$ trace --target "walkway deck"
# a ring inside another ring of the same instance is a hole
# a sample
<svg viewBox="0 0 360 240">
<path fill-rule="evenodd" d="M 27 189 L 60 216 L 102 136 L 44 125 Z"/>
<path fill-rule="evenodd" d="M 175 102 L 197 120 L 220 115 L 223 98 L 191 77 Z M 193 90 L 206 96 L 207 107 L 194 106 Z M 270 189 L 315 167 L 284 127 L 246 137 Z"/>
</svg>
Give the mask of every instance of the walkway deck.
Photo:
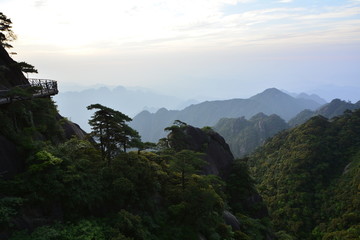
<svg viewBox="0 0 360 240">
<path fill-rule="evenodd" d="M 32 98 L 45 97 L 46 97 L 58 94 L 58 91 L 57 82 L 53 80 L 43 79 L 38 79 L 30 78 L 29 80 L 28 78 L 29 84 L 23 85 L 19 85 L 9 89 L 0 90 L 0 104 L 5 104 L 10 103 L 14 101 L 24 100 Z M 24 88 L 24 89 L 33 87 L 34 88 L 34 92 L 31 97 L 15 96 L 9 96 L 9 92 L 15 87 Z"/>
</svg>

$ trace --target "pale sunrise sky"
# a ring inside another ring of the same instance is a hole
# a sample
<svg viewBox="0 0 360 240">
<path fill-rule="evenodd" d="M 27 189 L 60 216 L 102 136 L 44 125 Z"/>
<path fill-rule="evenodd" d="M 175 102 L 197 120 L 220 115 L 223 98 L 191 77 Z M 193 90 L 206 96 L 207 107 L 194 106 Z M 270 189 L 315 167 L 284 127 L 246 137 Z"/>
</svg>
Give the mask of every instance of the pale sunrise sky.
<svg viewBox="0 0 360 240">
<path fill-rule="evenodd" d="M 61 90 L 65 91 L 70 89 L 72 85 L 88 86 L 98 84 L 148 88 L 172 95 L 187 98 L 219 99 L 248 97 L 262 91 L 267 88 L 274 87 L 292 92 L 316 93 L 327 100 L 336 97 L 354 102 L 360 100 L 360 67 L 360 0 L 271 0 L 267 1 L 251 0 L 72 0 L 0 0 L 0 10 L 13 21 L 13 30 L 19 38 L 12 44 L 17 54 L 13 57 L 19 61 L 25 61 L 35 66 L 40 73 L 31 77 L 48 78 L 58 80 Z"/>
</svg>

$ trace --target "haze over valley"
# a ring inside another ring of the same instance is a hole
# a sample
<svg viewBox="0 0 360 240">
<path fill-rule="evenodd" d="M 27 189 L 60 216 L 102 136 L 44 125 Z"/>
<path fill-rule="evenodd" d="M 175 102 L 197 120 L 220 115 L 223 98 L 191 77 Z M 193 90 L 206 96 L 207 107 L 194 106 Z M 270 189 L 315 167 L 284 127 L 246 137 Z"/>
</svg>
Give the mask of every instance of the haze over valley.
<svg viewBox="0 0 360 240">
<path fill-rule="evenodd" d="M 358 240 L 360 235 L 360 67 L 360 0 L 313 1 L 309 0 L 138 0 L 134 1 L 56 0 L 0 0 L 0 240 L 321 240 Z"/>
</svg>

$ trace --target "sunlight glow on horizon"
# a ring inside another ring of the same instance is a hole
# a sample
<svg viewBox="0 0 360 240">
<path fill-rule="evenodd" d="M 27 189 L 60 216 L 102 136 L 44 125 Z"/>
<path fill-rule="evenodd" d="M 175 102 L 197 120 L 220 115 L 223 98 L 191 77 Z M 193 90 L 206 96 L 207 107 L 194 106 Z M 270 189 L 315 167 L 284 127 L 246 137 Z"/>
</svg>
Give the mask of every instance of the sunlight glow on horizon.
<svg viewBox="0 0 360 240">
<path fill-rule="evenodd" d="M 360 1 L 350 0 L 315 1 L 309 0 L 182 0 L 144 0 L 128 1 L 106 0 L 101 1 L 89 0 L 0 0 L 3 13 L 13 20 L 13 30 L 18 36 L 18 40 L 12 43 L 18 55 L 14 58 L 34 64 L 40 72 L 36 77 L 51 78 L 55 77 L 66 83 L 78 82 L 86 85 L 99 84 L 152 87 L 165 91 L 193 95 L 198 93 L 224 97 L 228 95 L 235 96 L 238 88 L 256 93 L 268 87 L 276 87 L 293 91 L 319 88 L 325 84 L 345 86 L 359 86 L 360 70 L 355 66 L 360 60 Z"/>
<path fill-rule="evenodd" d="M 268 44 L 279 42 L 286 44 L 301 42 L 310 42 L 329 41 L 333 42 L 346 41 L 359 41 L 360 11 L 360 4 L 354 3 L 347 3 L 340 6 L 324 6 L 319 8 L 300 6 L 291 6 L 291 1 L 282 1 L 280 6 L 263 7 L 255 10 L 240 10 L 236 13 L 226 14 L 224 7 L 247 5 L 257 1 L 235 0 L 152 0 L 122 1 L 108 0 L 102 1 L 74 0 L 39 0 L 35 1 L 19 0 L 5 1 L 5 13 L 14 21 L 14 30 L 19 36 L 16 46 L 26 49 L 26 46 L 41 45 L 51 45 L 61 53 L 64 50 L 78 54 L 89 52 L 100 51 L 106 46 L 123 51 L 143 50 L 149 48 L 170 48 L 191 49 L 213 47 L 221 48 L 239 46 L 250 44 Z M 336 27 L 340 23 L 342 28 Z"/>
</svg>

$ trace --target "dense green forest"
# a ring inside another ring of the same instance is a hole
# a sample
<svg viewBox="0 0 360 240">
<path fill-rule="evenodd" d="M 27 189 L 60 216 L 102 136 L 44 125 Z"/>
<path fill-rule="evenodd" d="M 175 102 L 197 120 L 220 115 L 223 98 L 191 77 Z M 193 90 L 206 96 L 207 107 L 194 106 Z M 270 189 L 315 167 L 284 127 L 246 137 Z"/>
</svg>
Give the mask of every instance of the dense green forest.
<svg viewBox="0 0 360 240">
<path fill-rule="evenodd" d="M 322 239 L 327 240 L 334 239 L 359 239 L 360 233 L 360 133 L 360 110 L 346 111 L 344 115 L 329 120 L 321 116 L 314 117 L 305 123 L 291 130 L 280 133 L 270 140 L 260 149 L 248 159 L 248 163 L 255 179 L 259 190 L 269 208 L 275 229 L 296 239 Z"/>
<path fill-rule="evenodd" d="M 258 217 L 253 214 L 258 206 L 249 206 L 246 201 L 249 195 L 254 193 L 254 187 L 244 162 L 234 161 L 234 167 L 241 171 L 233 171 L 227 181 L 214 175 L 200 175 L 202 166 L 206 164 L 200 153 L 186 149 L 186 139 L 190 137 L 184 133 L 185 126 L 175 125 L 168 129 L 170 132 L 168 140 L 174 147 L 161 146 L 156 152 L 134 151 L 127 153 L 123 144 L 117 146 L 115 137 L 104 149 L 100 140 L 96 142 L 74 138 L 65 140 L 61 125 L 65 120 L 56 119 L 55 105 L 48 99 L 35 99 L 27 101 L 20 101 L 1 107 L 1 134 L 16 142 L 24 161 L 24 170 L 10 179 L 2 179 L 0 185 L 0 224 L 3 236 L 13 239 L 197 239 L 201 237 L 205 239 L 265 239 L 269 235 L 269 219 L 265 216 Z M 100 119 L 96 118 L 101 110 L 111 111 L 107 116 L 117 121 L 118 114 L 126 120 L 131 120 L 126 116 L 100 105 L 94 105 L 100 110 L 94 113 L 92 120 L 97 119 L 104 124 L 106 117 Z M 240 221 L 238 229 L 233 228 L 225 222 L 224 215 L 233 210 Z M 118 122 L 119 132 L 129 127 L 123 122 Z M 98 125 L 94 125 L 93 134 L 97 133 Z M 114 128 L 110 132 L 103 131 L 104 136 L 114 132 Z"/>
</svg>

